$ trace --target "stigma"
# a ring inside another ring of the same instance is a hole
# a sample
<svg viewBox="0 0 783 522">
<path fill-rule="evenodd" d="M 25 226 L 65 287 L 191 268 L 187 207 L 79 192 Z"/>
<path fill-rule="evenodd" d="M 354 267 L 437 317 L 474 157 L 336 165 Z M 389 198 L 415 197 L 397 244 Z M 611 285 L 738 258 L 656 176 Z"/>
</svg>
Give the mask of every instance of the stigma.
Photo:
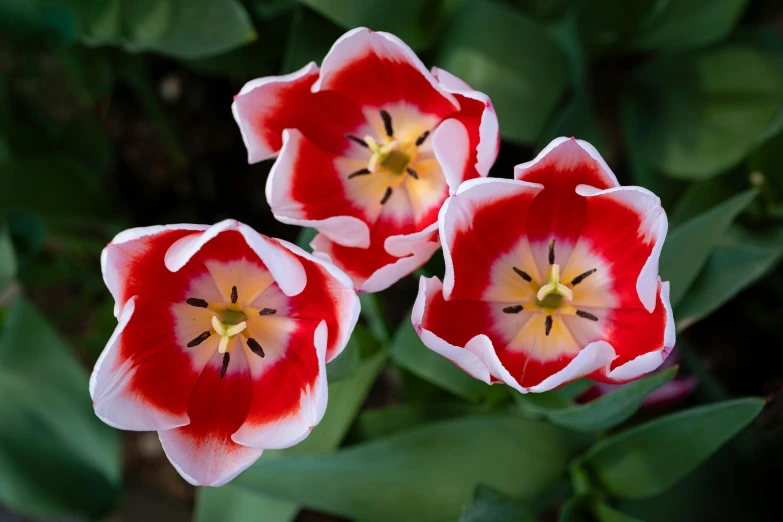
<svg viewBox="0 0 783 522">
<path fill-rule="evenodd" d="M 559 301 L 564 300 L 569 301 L 573 301 L 573 293 L 571 289 L 560 281 L 560 268 L 559 264 L 553 263 L 550 269 L 550 275 L 546 283 L 539 288 L 536 297 L 543 307 L 549 301 Z"/>
<path fill-rule="evenodd" d="M 230 350 L 229 343 L 232 338 L 245 330 L 247 326 L 246 320 L 235 324 L 227 324 L 220 320 L 217 316 L 212 316 L 212 325 L 215 332 L 220 338 L 219 346 L 218 349 L 219 353 L 225 353 Z"/>
</svg>

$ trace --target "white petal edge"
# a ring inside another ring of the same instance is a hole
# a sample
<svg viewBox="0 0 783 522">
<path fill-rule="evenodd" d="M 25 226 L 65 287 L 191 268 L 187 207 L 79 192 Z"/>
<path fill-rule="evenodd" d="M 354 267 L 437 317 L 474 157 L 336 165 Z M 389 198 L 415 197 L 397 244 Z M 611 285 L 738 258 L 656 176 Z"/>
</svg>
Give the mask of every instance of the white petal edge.
<svg viewBox="0 0 783 522">
<path fill-rule="evenodd" d="M 161 225 L 133 228 L 125 230 L 116 235 L 112 240 L 102 251 L 100 260 L 103 280 L 115 300 L 114 311 L 115 317 L 119 317 L 121 310 L 120 300 L 118 295 L 122 276 L 117 269 L 113 262 L 112 255 L 112 247 L 114 246 L 132 242 L 144 238 L 160 234 L 171 230 L 202 231 L 209 229 L 209 225 L 187 224 L 175 224 L 171 225 Z"/>
<path fill-rule="evenodd" d="M 469 167 L 468 162 L 470 154 L 470 143 L 467 129 L 461 122 L 452 118 L 441 122 L 433 133 L 432 144 L 434 154 L 441 168 L 449 188 L 450 195 L 454 193 L 465 178 L 465 171 Z"/>
<path fill-rule="evenodd" d="M 498 357 L 491 341 L 486 335 L 478 335 L 469 340 L 463 348 L 453 346 L 422 326 L 428 300 L 437 292 L 443 289 L 438 277 L 427 278 L 420 278 L 419 290 L 411 317 L 414 327 L 425 346 L 449 359 L 473 377 L 490 384 L 492 376 L 522 393 L 540 393 L 554 389 L 566 383 L 588 375 L 603 368 L 606 376 L 610 379 L 622 382 L 638 378 L 658 368 L 666 358 L 674 345 L 674 323 L 668 303 L 668 283 L 662 283 L 661 288 L 663 302 L 667 309 L 667 321 L 664 337 L 664 348 L 641 355 L 625 364 L 610 370 L 611 363 L 616 357 L 616 351 L 608 342 L 601 340 L 593 342 L 584 347 L 565 368 L 549 376 L 539 384 L 525 388 L 516 381 L 502 364 Z"/>
<path fill-rule="evenodd" d="M 559 137 L 550 142 L 533 160 L 520 164 L 514 167 L 514 179 L 519 179 L 530 169 L 552 152 L 558 146 L 570 140 L 575 142 L 597 162 L 604 172 L 607 177 L 607 181 L 610 186 L 618 187 L 619 183 L 616 177 L 598 151 L 588 142 L 571 137 Z"/>
<path fill-rule="evenodd" d="M 207 243 L 222 233 L 228 231 L 237 231 L 241 233 L 249 247 L 255 252 L 266 266 L 282 291 L 289 296 L 295 296 L 302 292 L 306 284 L 306 274 L 300 262 L 293 254 L 271 239 L 262 235 L 246 225 L 237 221 L 229 219 L 220 222 L 199 234 L 192 234 L 182 238 L 170 246 L 165 256 L 165 265 L 171 272 L 177 272 Z"/>
<path fill-rule="evenodd" d="M 487 176 L 498 155 L 500 144 L 499 126 L 496 112 L 489 97 L 484 93 L 472 89 L 466 82 L 443 69 L 433 67 L 431 71 L 433 75 L 442 87 L 448 92 L 461 95 L 483 103 L 485 107 L 480 121 L 479 132 L 480 141 L 477 147 L 477 160 L 475 167 L 480 176 Z"/>
<path fill-rule="evenodd" d="M 255 448 L 246 447 L 241 450 L 246 453 L 243 456 L 230 472 L 212 480 L 200 480 L 185 471 L 178 462 L 181 458 L 184 462 L 191 459 L 186 450 L 180 453 L 178 446 L 183 443 L 177 436 L 176 430 L 164 430 L 157 432 L 165 454 L 172 465 L 182 477 L 190 484 L 194 486 L 219 487 L 229 482 L 235 478 L 258 460 L 262 454 L 263 450 Z M 236 454 L 226 458 L 236 458 Z"/>
<path fill-rule="evenodd" d="M 472 223 L 476 208 L 475 203 L 485 206 L 493 199 L 507 198 L 515 194 L 522 194 L 532 190 L 538 192 L 543 189 L 543 185 L 522 181 L 497 178 L 475 178 L 462 183 L 457 190 L 455 194 L 446 200 L 440 210 L 438 219 L 440 240 L 443 250 L 445 265 L 445 271 L 443 285 L 443 293 L 446 300 L 450 298 L 454 285 L 454 269 L 451 251 L 456 231 L 461 228 Z M 498 251 L 498 255 L 504 254 Z"/>
<path fill-rule="evenodd" d="M 341 353 L 347 344 L 360 316 L 361 308 L 360 300 L 357 293 L 355 292 L 353 283 L 349 277 L 335 265 L 315 256 L 307 252 L 301 248 L 287 241 L 280 239 L 276 239 L 280 244 L 295 254 L 317 264 L 342 285 L 346 292 L 350 292 L 350 298 L 340 308 L 340 314 L 338 321 L 341 325 L 341 332 L 336 343 L 335 349 L 326 361 L 328 363 Z"/>
<path fill-rule="evenodd" d="M 290 197 L 292 183 L 291 179 L 294 165 L 299 152 L 299 143 L 307 138 L 297 129 L 285 129 L 283 133 L 283 145 L 267 179 L 265 190 L 266 198 L 276 219 L 284 223 L 298 226 L 315 228 L 335 242 L 347 247 L 368 248 L 370 244 L 370 230 L 367 224 L 362 220 L 352 216 L 335 216 L 320 220 L 306 220 L 299 204 Z"/>
<path fill-rule="evenodd" d="M 390 236 L 385 239 L 384 244 L 384 249 L 390 254 L 394 256 L 401 257 L 412 255 L 416 246 L 422 243 L 433 242 L 428 238 L 435 234 L 437 239 L 438 223 L 434 222 L 433 224 L 418 232 L 410 234 Z"/>
<path fill-rule="evenodd" d="M 328 329 L 326 321 L 321 321 L 315 331 L 314 336 L 314 344 L 318 360 L 319 370 L 314 387 L 303 392 L 300 399 L 299 411 L 295 414 L 279 421 L 261 426 L 251 426 L 245 423 L 232 435 L 232 440 L 238 444 L 249 447 L 265 449 L 282 449 L 290 447 L 305 439 L 324 416 L 328 400 L 328 391 L 325 360 L 328 335 Z"/>
<path fill-rule="evenodd" d="M 377 54 L 374 43 L 384 47 L 390 44 L 394 47 L 395 54 L 399 53 L 405 60 L 419 70 L 436 91 L 440 92 L 453 106 L 456 111 L 460 109 L 459 102 L 449 93 L 442 88 L 417 56 L 404 42 L 394 35 L 384 32 L 376 32 L 364 27 L 358 27 L 347 32 L 336 40 L 322 62 L 320 76 L 311 89 L 313 93 L 317 92 L 323 89 L 329 90 L 329 75 L 334 70 L 339 70 L 347 63 L 357 58 L 356 48 L 360 50 L 364 47 L 370 47 Z"/>
<path fill-rule="evenodd" d="M 134 399 L 134 395 L 126 392 L 125 387 L 133 376 L 135 369 L 125 367 L 115 368 L 119 346 L 119 338 L 135 311 L 135 296 L 129 299 L 123 308 L 118 324 L 95 365 L 89 381 L 89 390 L 96 416 L 108 425 L 118 429 L 134 431 L 152 431 L 175 428 L 189 424 L 190 420 L 187 414 L 173 415 L 158 410 Z"/>
<path fill-rule="evenodd" d="M 270 149 L 257 141 L 253 135 L 251 123 L 242 118 L 236 100 L 236 98 L 245 95 L 254 90 L 275 83 L 289 83 L 300 79 L 310 74 L 317 73 L 319 69 L 315 62 L 311 62 L 299 70 L 285 75 L 264 77 L 252 80 L 245 84 L 235 98 L 231 108 L 233 116 L 239 128 L 244 143 L 248 151 L 248 163 L 253 164 L 277 155 L 278 151 Z M 279 107 L 275 110 L 285 110 Z"/>
<path fill-rule="evenodd" d="M 648 312 L 653 312 L 656 306 L 659 281 L 659 260 L 668 229 L 668 219 L 658 197 L 650 191 L 641 187 L 631 186 L 624 186 L 601 190 L 585 185 L 579 185 L 576 189 L 576 193 L 587 198 L 600 197 L 607 197 L 619 204 L 629 208 L 639 215 L 641 220 L 641 228 L 639 232 L 645 241 L 653 240 L 653 249 L 638 275 L 636 285 L 637 294 L 642 304 Z"/>
</svg>

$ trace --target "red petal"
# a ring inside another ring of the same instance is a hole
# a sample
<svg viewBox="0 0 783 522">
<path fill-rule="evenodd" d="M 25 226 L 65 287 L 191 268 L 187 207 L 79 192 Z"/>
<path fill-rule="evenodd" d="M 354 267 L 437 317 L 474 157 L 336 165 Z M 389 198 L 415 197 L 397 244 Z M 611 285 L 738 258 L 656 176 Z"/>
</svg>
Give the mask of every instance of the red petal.
<svg viewBox="0 0 783 522">
<path fill-rule="evenodd" d="M 161 442 L 168 457 L 183 477 L 193 485 L 218 486 L 225 484 L 258 459 L 262 450 L 239 445 L 231 439 L 232 434 L 243 424 L 249 411 L 253 393 L 253 384 L 243 350 L 232 350 L 227 374 L 220 378 L 223 355 L 216 351 L 209 363 L 202 373 L 190 398 L 188 410 L 191 421 L 189 425 L 160 433 Z"/>
<path fill-rule="evenodd" d="M 542 184 L 544 189 L 531 206 L 528 216 L 528 234 L 537 259 L 545 259 L 546 249 L 550 241 L 554 239 L 558 242 L 561 256 L 567 258 L 569 250 L 577 240 L 583 227 L 586 204 L 583 197 L 576 194 L 576 186 L 587 185 L 601 189 L 618 186 L 616 179 L 596 150 L 588 143 L 572 138 L 558 138 L 552 142 L 532 161 L 516 166 L 514 175 L 515 179 Z"/>
<path fill-rule="evenodd" d="M 184 301 L 183 293 L 188 283 L 189 273 L 173 274 L 164 266 L 164 259 L 166 252 L 172 244 L 183 237 L 208 229 L 208 226 L 196 225 L 171 225 L 130 229 L 118 234 L 102 253 L 101 262 L 104 279 L 116 302 L 115 315 L 119 315 L 120 311 L 128 299 L 135 295 L 145 297 L 156 298 L 164 301 L 175 302 Z"/>
<path fill-rule="evenodd" d="M 289 300 L 290 318 L 311 320 L 315 325 L 325 320 L 328 330 L 328 335 L 325 359 L 328 363 L 344 349 L 357 321 L 360 309 L 359 301 L 351 280 L 334 266 L 302 250 L 295 245 L 279 240 L 285 246 L 301 257 L 307 276 L 307 286 L 303 292 Z"/>
<path fill-rule="evenodd" d="M 353 102 L 336 93 L 325 92 L 312 93 L 311 88 L 319 76 L 318 68 L 313 62 L 298 71 L 284 76 L 260 78 L 247 83 L 236 97 L 232 109 L 249 153 L 249 162 L 254 163 L 275 155 L 282 146 L 282 134 L 284 129 L 295 127 L 321 148 L 337 153 L 342 152 L 351 145 L 344 137 L 346 133 L 360 132 L 365 122 L 360 110 Z"/>
<path fill-rule="evenodd" d="M 541 188 L 529 184 L 510 180 L 488 179 L 470 181 L 461 186 L 456 195 L 448 200 L 441 213 L 441 240 L 444 246 L 444 255 L 446 259 L 446 273 L 444 281 L 444 293 L 448 299 L 482 300 L 491 284 L 491 269 L 498 257 L 514 248 L 526 234 L 526 214 Z"/>
<path fill-rule="evenodd" d="M 345 185 L 352 169 L 348 168 L 345 172 L 338 171 L 336 161 L 339 156 L 325 151 L 312 143 L 299 130 L 288 130 L 285 134 L 285 142 L 282 151 L 269 176 L 266 189 L 267 199 L 277 219 L 289 224 L 316 227 L 335 241 L 351 246 L 366 246 L 369 242 L 369 230 L 365 222 L 370 222 L 376 217 L 369 214 L 366 208 L 353 203 L 347 198 Z M 354 171 L 367 165 L 365 159 Z"/>
<path fill-rule="evenodd" d="M 196 348 L 186 348 L 187 343 L 209 328 L 209 319 L 205 318 L 191 330 L 187 324 L 179 336 L 176 329 L 178 321 L 174 307 L 188 305 L 175 305 L 144 297 L 134 297 L 125 305 L 116 331 L 97 363 L 91 379 L 90 389 L 97 415 L 110 425 L 123 429 L 140 430 L 160 430 L 188 424 L 187 407 L 190 394 L 211 352 L 217 348 L 217 338 L 208 339 Z M 210 313 L 200 309 L 193 309 L 193 313 Z"/>
<path fill-rule="evenodd" d="M 323 60 L 320 79 L 315 83 L 314 92 L 327 91 L 339 92 L 355 102 L 362 108 L 373 107 L 378 108 L 390 103 L 405 102 L 416 106 L 421 112 L 442 118 L 460 108 L 454 97 L 440 88 L 434 78 L 410 49 L 396 37 L 387 33 L 371 31 L 365 28 L 358 28 L 348 32 L 337 41 Z"/>
<path fill-rule="evenodd" d="M 387 238 L 406 235 L 407 231 L 416 234 L 410 221 L 407 226 L 391 219 L 381 218 L 371 229 L 371 243 L 369 249 L 345 247 L 330 241 L 323 235 L 317 235 L 311 245 L 318 256 L 334 264 L 351 278 L 356 289 L 363 292 L 378 292 L 387 288 L 426 263 L 438 248 L 437 235 L 434 230 L 430 233 L 416 236 L 417 240 L 411 244 L 404 245 L 410 251 L 410 255 L 397 256 L 390 254 L 387 248 Z M 402 245 L 397 245 L 402 251 Z"/>
<path fill-rule="evenodd" d="M 454 95 L 460 105 L 461 109 L 449 117 L 461 122 L 467 130 L 469 139 L 469 155 L 464 175 L 462 181 L 487 175 L 497 156 L 499 150 L 500 140 L 497 117 L 489 97 L 481 92 L 473 90 L 468 84 L 444 70 L 433 67 L 432 72 L 442 88 Z"/>
</svg>

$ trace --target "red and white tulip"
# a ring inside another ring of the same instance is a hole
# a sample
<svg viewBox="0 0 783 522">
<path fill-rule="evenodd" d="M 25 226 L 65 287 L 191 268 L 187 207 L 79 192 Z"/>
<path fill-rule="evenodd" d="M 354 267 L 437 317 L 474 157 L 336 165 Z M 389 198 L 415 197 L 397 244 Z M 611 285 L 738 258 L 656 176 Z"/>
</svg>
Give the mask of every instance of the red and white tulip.
<svg viewBox="0 0 783 522">
<path fill-rule="evenodd" d="M 659 367 L 674 345 L 675 335 L 667 285 L 658 277 L 658 261 L 667 230 L 667 218 L 658 198 L 644 188 L 619 185 L 613 173 L 590 143 L 560 137 L 547 146 L 533 161 L 516 166 L 514 180 L 482 179 L 467 181 L 444 205 L 439 215 L 440 234 L 447 266 L 444 280 L 422 278 L 412 320 L 424 344 L 449 359 L 476 378 L 488 383 L 503 382 L 524 393 L 547 391 L 585 375 L 598 381 L 618 383 L 633 380 Z"/>
<path fill-rule="evenodd" d="M 264 450 L 289 447 L 304 439 L 324 415 L 327 399 L 325 364 L 342 351 L 359 316 L 359 301 L 349 278 L 331 265 L 282 240 L 265 237 L 237 221 L 227 220 L 213 226 L 189 225 L 154 226 L 123 231 L 103 250 L 102 268 L 105 281 L 115 299 L 115 312 L 119 323 L 94 369 L 89 386 L 96 414 L 109 425 L 126 430 L 158 431 L 164 450 L 174 466 L 187 481 L 196 485 L 221 486 L 254 462 Z"/>
<path fill-rule="evenodd" d="M 256 79 L 245 85 L 235 99 L 233 110 L 252 163 L 277 156 L 266 185 L 266 196 L 276 218 L 286 223 L 315 228 L 320 232 L 312 244 L 317 255 L 332 261 L 352 278 L 357 289 L 368 292 L 381 291 L 425 263 L 438 248 L 437 215 L 442 203 L 465 180 L 486 175 L 496 157 L 499 145 L 498 122 L 489 99 L 449 73 L 436 69 L 428 71 L 410 48 L 393 35 L 358 27 L 339 38 L 324 59 L 321 69 L 314 62 L 289 75 Z"/>
</svg>

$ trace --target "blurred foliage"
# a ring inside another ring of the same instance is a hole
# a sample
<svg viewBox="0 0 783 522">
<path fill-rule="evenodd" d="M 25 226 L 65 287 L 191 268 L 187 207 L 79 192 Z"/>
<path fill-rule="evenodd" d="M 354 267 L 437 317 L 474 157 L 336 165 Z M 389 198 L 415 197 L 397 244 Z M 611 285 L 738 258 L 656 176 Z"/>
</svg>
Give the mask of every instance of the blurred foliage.
<svg viewBox="0 0 783 522">
<path fill-rule="evenodd" d="M 113 304 L 100 277 L 99 252 L 115 233 L 128 226 L 238 218 L 269 234 L 295 240 L 297 231 L 272 221 L 262 190 L 271 161 L 251 167 L 230 113 L 231 96 L 253 77 L 288 73 L 323 58 L 339 35 L 359 25 L 394 33 L 413 47 L 427 66 L 443 67 L 490 95 L 499 117 L 503 145 L 492 175 L 504 177 L 558 135 L 574 135 L 594 143 L 623 182 L 655 191 L 671 218 L 660 264 L 662 280 L 670 280 L 683 374 L 698 377 L 699 387 L 678 412 L 664 414 L 641 405 L 650 393 L 676 383 L 675 369 L 659 372 L 585 403 L 586 379 L 535 397 L 480 383 L 422 345 L 408 319 L 416 284 L 405 280 L 381 295 L 362 295 L 362 317 L 346 351 L 328 366 L 330 402 L 325 419 L 304 443 L 285 451 L 267 451 L 261 460 L 229 486 L 196 492 L 195 520 L 293 522 L 303 506 L 366 522 L 395 520 L 654 522 L 756 520 L 773 507 L 780 464 L 781 409 L 773 399 L 751 430 L 728 442 L 760 415 L 762 401 L 731 396 L 773 394 L 783 381 L 783 274 L 779 267 L 783 246 L 783 7 L 776 0 L 597 0 L 0 0 L 0 397 L 0 505 L 34 518 L 101 519 L 118 506 L 138 476 L 137 465 L 120 462 L 119 434 L 96 419 L 90 408 L 87 373 L 115 326 Z M 419 273 L 442 276 L 444 263 L 437 255 Z M 297 242 L 306 249 L 314 232 L 303 230 Z"/>
</svg>

